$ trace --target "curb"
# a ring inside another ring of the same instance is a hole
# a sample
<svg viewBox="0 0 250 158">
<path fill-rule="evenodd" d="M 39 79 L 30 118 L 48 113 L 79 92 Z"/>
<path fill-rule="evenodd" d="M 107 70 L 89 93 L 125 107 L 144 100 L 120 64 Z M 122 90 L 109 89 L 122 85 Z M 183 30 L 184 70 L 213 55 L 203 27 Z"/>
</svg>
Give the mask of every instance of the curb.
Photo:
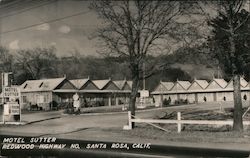
<svg viewBox="0 0 250 158">
<path fill-rule="evenodd" d="M 89 113 L 75 114 L 70 114 L 62 113 L 62 115 L 67 116 L 74 115 L 78 116 L 76 115 L 85 116 L 94 116 L 105 115 L 120 114 L 124 114 L 129 112 L 127 111 L 123 111 L 119 112 L 109 112 L 97 113 L 99 112 L 94 113 L 88 112 Z M 157 108 L 151 109 L 139 110 L 135 111 L 138 113 L 143 112 L 153 111 L 166 109 L 166 107 L 162 108 Z"/>
<path fill-rule="evenodd" d="M 26 125 L 36 123 L 45 121 L 50 120 L 61 118 L 61 116 L 56 116 L 58 117 L 54 117 L 40 120 L 28 122 L 24 125 Z"/>
</svg>

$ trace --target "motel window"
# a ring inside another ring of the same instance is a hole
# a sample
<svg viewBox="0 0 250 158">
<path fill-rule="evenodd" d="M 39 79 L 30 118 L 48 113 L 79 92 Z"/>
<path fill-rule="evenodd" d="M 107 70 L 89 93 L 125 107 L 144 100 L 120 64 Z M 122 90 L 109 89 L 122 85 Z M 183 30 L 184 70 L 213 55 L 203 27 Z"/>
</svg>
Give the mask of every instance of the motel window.
<svg viewBox="0 0 250 158">
<path fill-rule="evenodd" d="M 247 100 L 247 96 L 246 93 L 243 97 L 244 100 Z"/>
<path fill-rule="evenodd" d="M 204 100 L 205 103 L 207 101 L 207 99 L 204 95 L 203 101 Z"/>
<path fill-rule="evenodd" d="M 45 95 L 44 96 L 44 103 L 49 103 L 50 102 L 49 95 L 47 94 Z"/>
<path fill-rule="evenodd" d="M 23 103 L 27 103 L 27 96 L 22 96 L 22 101 Z"/>
</svg>

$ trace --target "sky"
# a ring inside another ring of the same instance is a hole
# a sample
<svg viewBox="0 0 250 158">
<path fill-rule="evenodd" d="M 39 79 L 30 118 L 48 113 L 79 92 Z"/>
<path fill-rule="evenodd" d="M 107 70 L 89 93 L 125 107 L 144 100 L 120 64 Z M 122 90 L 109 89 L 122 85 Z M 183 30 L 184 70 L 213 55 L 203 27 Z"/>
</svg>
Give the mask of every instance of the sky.
<svg viewBox="0 0 250 158">
<path fill-rule="evenodd" d="M 70 56 L 76 49 L 83 55 L 90 55 L 97 56 L 95 39 L 90 39 L 91 35 L 95 32 L 96 28 L 100 25 L 100 21 L 94 12 L 89 10 L 88 8 L 90 1 L 74 0 L 15 0 L 17 1 L 12 0 L 7 4 L 0 7 L 0 41 L 2 45 L 14 51 L 17 50 L 38 47 L 47 47 L 52 46 L 56 47 L 58 56 Z M 66 18 L 59 21 L 49 22 L 57 19 L 77 14 L 77 16 Z M 32 25 L 36 25 L 33 27 L 28 27 Z"/>
<path fill-rule="evenodd" d="M 90 38 L 94 34 L 98 27 L 101 27 L 101 23 L 95 12 L 89 9 L 89 5 L 91 1 L 81 0 L 9 0 L 7 4 L 0 6 L 0 41 L 2 45 L 14 51 L 21 49 L 24 49 L 38 47 L 47 47 L 52 46 L 56 47 L 58 57 L 59 56 L 69 56 L 77 50 L 80 54 L 85 55 L 99 56 L 98 51 L 97 39 Z M 47 22 L 56 19 L 66 17 L 77 14 L 79 15 L 54 22 Z M 175 49 L 179 48 L 179 43 L 175 44 L 169 44 Z M 163 41 L 164 44 L 171 42 L 171 40 Z M 186 21 L 187 17 L 184 17 L 184 21 Z M 36 25 L 33 27 L 28 27 L 32 25 Z M 42 24 L 37 26 L 36 24 Z M 27 27 L 27 29 L 22 29 Z"/>
<path fill-rule="evenodd" d="M 95 12 L 89 9 L 89 5 L 91 1 L 83 0 L 4 0 L 10 2 L 0 5 L 0 44 L 14 51 L 21 49 L 27 49 L 37 47 L 47 47 L 52 46 L 56 47 L 58 56 L 69 56 L 77 50 L 81 54 L 86 56 L 90 55 L 95 56 L 100 56 L 97 52 L 98 47 L 96 39 L 89 38 L 96 32 L 98 27 L 101 27 L 101 23 Z M 63 20 L 54 21 L 55 19 L 59 19 L 64 18 Z M 205 32 L 204 28 L 202 28 L 201 32 Z M 184 21 L 186 21 L 187 17 L 184 17 Z M 173 48 L 177 48 L 180 46 L 178 45 Z M 29 27 L 33 25 L 35 27 Z"/>
</svg>

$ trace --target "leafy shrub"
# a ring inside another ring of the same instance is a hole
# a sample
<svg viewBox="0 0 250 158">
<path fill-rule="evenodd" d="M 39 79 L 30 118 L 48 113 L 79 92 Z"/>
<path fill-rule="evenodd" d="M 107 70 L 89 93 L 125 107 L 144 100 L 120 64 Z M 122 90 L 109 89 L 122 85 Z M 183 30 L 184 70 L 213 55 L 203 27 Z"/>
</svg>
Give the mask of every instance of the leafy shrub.
<svg viewBox="0 0 250 158">
<path fill-rule="evenodd" d="M 170 105 L 171 101 L 171 99 L 166 99 L 166 97 L 163 101 L 163 106 L 167 106 Z"/>
</svg>

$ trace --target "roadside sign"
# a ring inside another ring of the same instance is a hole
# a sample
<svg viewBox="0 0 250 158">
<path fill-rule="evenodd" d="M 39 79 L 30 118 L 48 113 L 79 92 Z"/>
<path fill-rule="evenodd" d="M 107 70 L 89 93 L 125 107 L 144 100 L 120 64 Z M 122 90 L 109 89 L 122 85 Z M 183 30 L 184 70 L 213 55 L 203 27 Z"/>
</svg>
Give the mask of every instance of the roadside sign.
<svg viewBox="0 0 250 158">
<path fill-rule="evenodd" d="M 79 95 L 77 93 L 73 95 L 73 100 L 75 101 L 79 100 Z"/>
<path fill-rule="evenodd" d="M 7 73 L 5 73 L 3 74 L 4 78 L 3 76 L 4 81 L 3 82 L 4 86 L 8 86 L 9 84 L 9 74 Z"/>
<path fill-rule="evenodd" d="M 9 113 L 9 105 L 8 104 L 4 104 L 4 115 L 9 115 L 10 111 Z"/>
<path fill-rule="evenodd" d="M 149 97 L 149 91 L 147 90 L 141 90 L 140 93 L 140 97 Z"/>
<path fill-rule="evenodd" d="M 16 102 L 8 102 L 10 109 L 10 114 L 13 115 L 19 115 L 20 113 L 20 105 Z"/>
<path fill-rule="evenodd" d="M 20 95 L 18 87 L 4 87 L 4 91 L 3 89 L 4 93 L 3 93 L 5 98 L 14 97 L 18 98 Z"/>
<path fill-rule="evenodd" d="M 81 101 L 77 100 L 73 102 L 73 106 L 76 108 L 79 108 L 80 106 L 80 102 Z"/>
</svg>

